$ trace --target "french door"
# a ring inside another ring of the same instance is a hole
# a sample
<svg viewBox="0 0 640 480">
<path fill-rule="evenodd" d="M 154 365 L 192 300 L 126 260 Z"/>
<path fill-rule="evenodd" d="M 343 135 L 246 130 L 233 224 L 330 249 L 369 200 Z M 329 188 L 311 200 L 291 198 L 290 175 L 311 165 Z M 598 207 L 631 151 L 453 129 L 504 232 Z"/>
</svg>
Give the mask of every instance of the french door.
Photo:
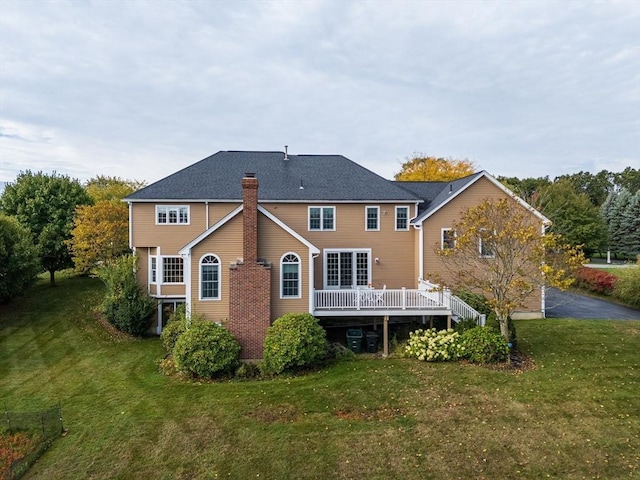
<svg viewBox="0 0 640 480">
<path fill-rule="evenodd" d="M 348 289 L 355 288 L 359 286 L 365 286 L 371 282 L 371 267 L 370 263 L 371 253 L 369 249 L 348 250 L 324 249 L 325 266 L 324 271 L 324 283 L 326 289 Z"/>
</svg>

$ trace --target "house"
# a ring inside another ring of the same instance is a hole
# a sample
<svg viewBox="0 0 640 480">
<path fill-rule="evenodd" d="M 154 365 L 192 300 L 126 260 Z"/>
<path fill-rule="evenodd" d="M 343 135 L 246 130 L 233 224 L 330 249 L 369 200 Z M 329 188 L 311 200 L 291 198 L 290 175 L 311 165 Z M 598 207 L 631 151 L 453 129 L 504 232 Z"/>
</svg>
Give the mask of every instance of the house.
<svg viewBox="0 0 640 480">
<path fill-rule="evenodd" d="M 485 171 L 451 182 L 394 182 L 383 178 L 341 155 L 291 155 L 286 152 L 221 151 L 127 196 L 130 214 L 130 245 L 139 257 L 138 281 L 158 300 L 158 316 L 153 328 L 159 335 L 170 313 L 179 304 L 229 328 L 241 342 L 243 358 L 261 358 L 264 335 L 272 321 L 287 312 L 309 312 L 322 320 L 345 324 L 356 319 L 382 327 L 386 352 L 389 321 L 398 321 L 470 315 L 464 304 L 446 290 L 436 290 L 424 278 L 443 269 L 433 249 L 450 247 L 452 225 L 462 211 L 487 198 L 512 198 L 520 203 L 544 229 L 545 218 L 521 201 Z M 544 317 L 544 300 L 541 291 L 517 317 Z"/>
</svg>

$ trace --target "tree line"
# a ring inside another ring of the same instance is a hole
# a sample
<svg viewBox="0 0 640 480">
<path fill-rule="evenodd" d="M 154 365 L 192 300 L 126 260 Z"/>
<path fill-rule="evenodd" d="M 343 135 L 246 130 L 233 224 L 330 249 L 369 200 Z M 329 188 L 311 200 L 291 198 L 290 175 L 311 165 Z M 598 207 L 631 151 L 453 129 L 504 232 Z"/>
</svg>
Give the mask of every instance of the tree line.
<svg viewBox="0 0 640 480">
<path fill-rule="evenodd" d="M 129 252 L 128 227 L 128 207 L 121 199 L 142 187 L 143 183 L 116 177 L 98 176 L 82 184 L 77 180 L 65 175 L 26 171 L 20 173 L 14 182 L 8 184 L 0 197 L 0 303 L 5 303 L 26 290 L 42 272 L 48 272 L 51 284 L 55 284 L 55 272 L 72 267 L 82 273 L 87 273 L 96 267 Z"/>
</svg>

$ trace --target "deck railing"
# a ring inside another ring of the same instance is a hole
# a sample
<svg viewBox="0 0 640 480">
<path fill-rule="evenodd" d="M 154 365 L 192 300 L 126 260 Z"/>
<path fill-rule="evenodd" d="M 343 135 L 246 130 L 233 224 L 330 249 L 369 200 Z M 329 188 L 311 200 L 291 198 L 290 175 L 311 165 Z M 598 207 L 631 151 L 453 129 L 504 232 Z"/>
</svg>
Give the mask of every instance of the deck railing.
<svg viewBox="0 0 640 480">
<path fill-rule="evenodd" d="M 441 294 L 445 303 L 451 308 L 452 312 L 455 316 L 467 319 L 475 319 L 477 324 L 482 326 L 485 324 L 486 316 L 480 313 L 457 296 L 453 295 L 448 288 L 443 288 L 424 279 L 419 279 L 419 290 L 430 295 L 437 293 Z"/>
<path fill-rule="evenodd" d="M 364 289 L 315 290 L 315 310 L 339 310 L 354 311 L 361 310 L 420 310 L 444 308 L 449 308 L 448 305 L 443 304 L 440 292 L 427 293 L 417 289 Z"/>
</svg>

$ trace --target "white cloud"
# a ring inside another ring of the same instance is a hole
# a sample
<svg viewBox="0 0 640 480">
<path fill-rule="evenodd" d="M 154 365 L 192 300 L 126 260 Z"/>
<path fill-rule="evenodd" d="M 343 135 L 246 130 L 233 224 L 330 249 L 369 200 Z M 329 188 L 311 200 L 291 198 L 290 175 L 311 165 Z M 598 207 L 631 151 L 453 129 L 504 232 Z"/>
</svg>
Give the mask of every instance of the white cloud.
<svg viewBox="0 0 640 480">
<path fill-rule="evenodd" d="M 52 169 L 85 179 L 102 173 L 153 181 L 221 149 L 275 150 L 289 143 L 292 153 L 341 153 L 389 178 L 398 170 L 400 160 L 414 152 L 469 159 L 495 174 L 526 176 L 556 175 L 597 168 L 618 169 L 620 165 L 640 163 L 640 7 L 634 2 L 330 2 L 22 2 L 5 0 L 0 18 L 0 122 L 4 136 L 0 137 L 0 180 L 12 180 L 19 169 Z"/>
</svg>

